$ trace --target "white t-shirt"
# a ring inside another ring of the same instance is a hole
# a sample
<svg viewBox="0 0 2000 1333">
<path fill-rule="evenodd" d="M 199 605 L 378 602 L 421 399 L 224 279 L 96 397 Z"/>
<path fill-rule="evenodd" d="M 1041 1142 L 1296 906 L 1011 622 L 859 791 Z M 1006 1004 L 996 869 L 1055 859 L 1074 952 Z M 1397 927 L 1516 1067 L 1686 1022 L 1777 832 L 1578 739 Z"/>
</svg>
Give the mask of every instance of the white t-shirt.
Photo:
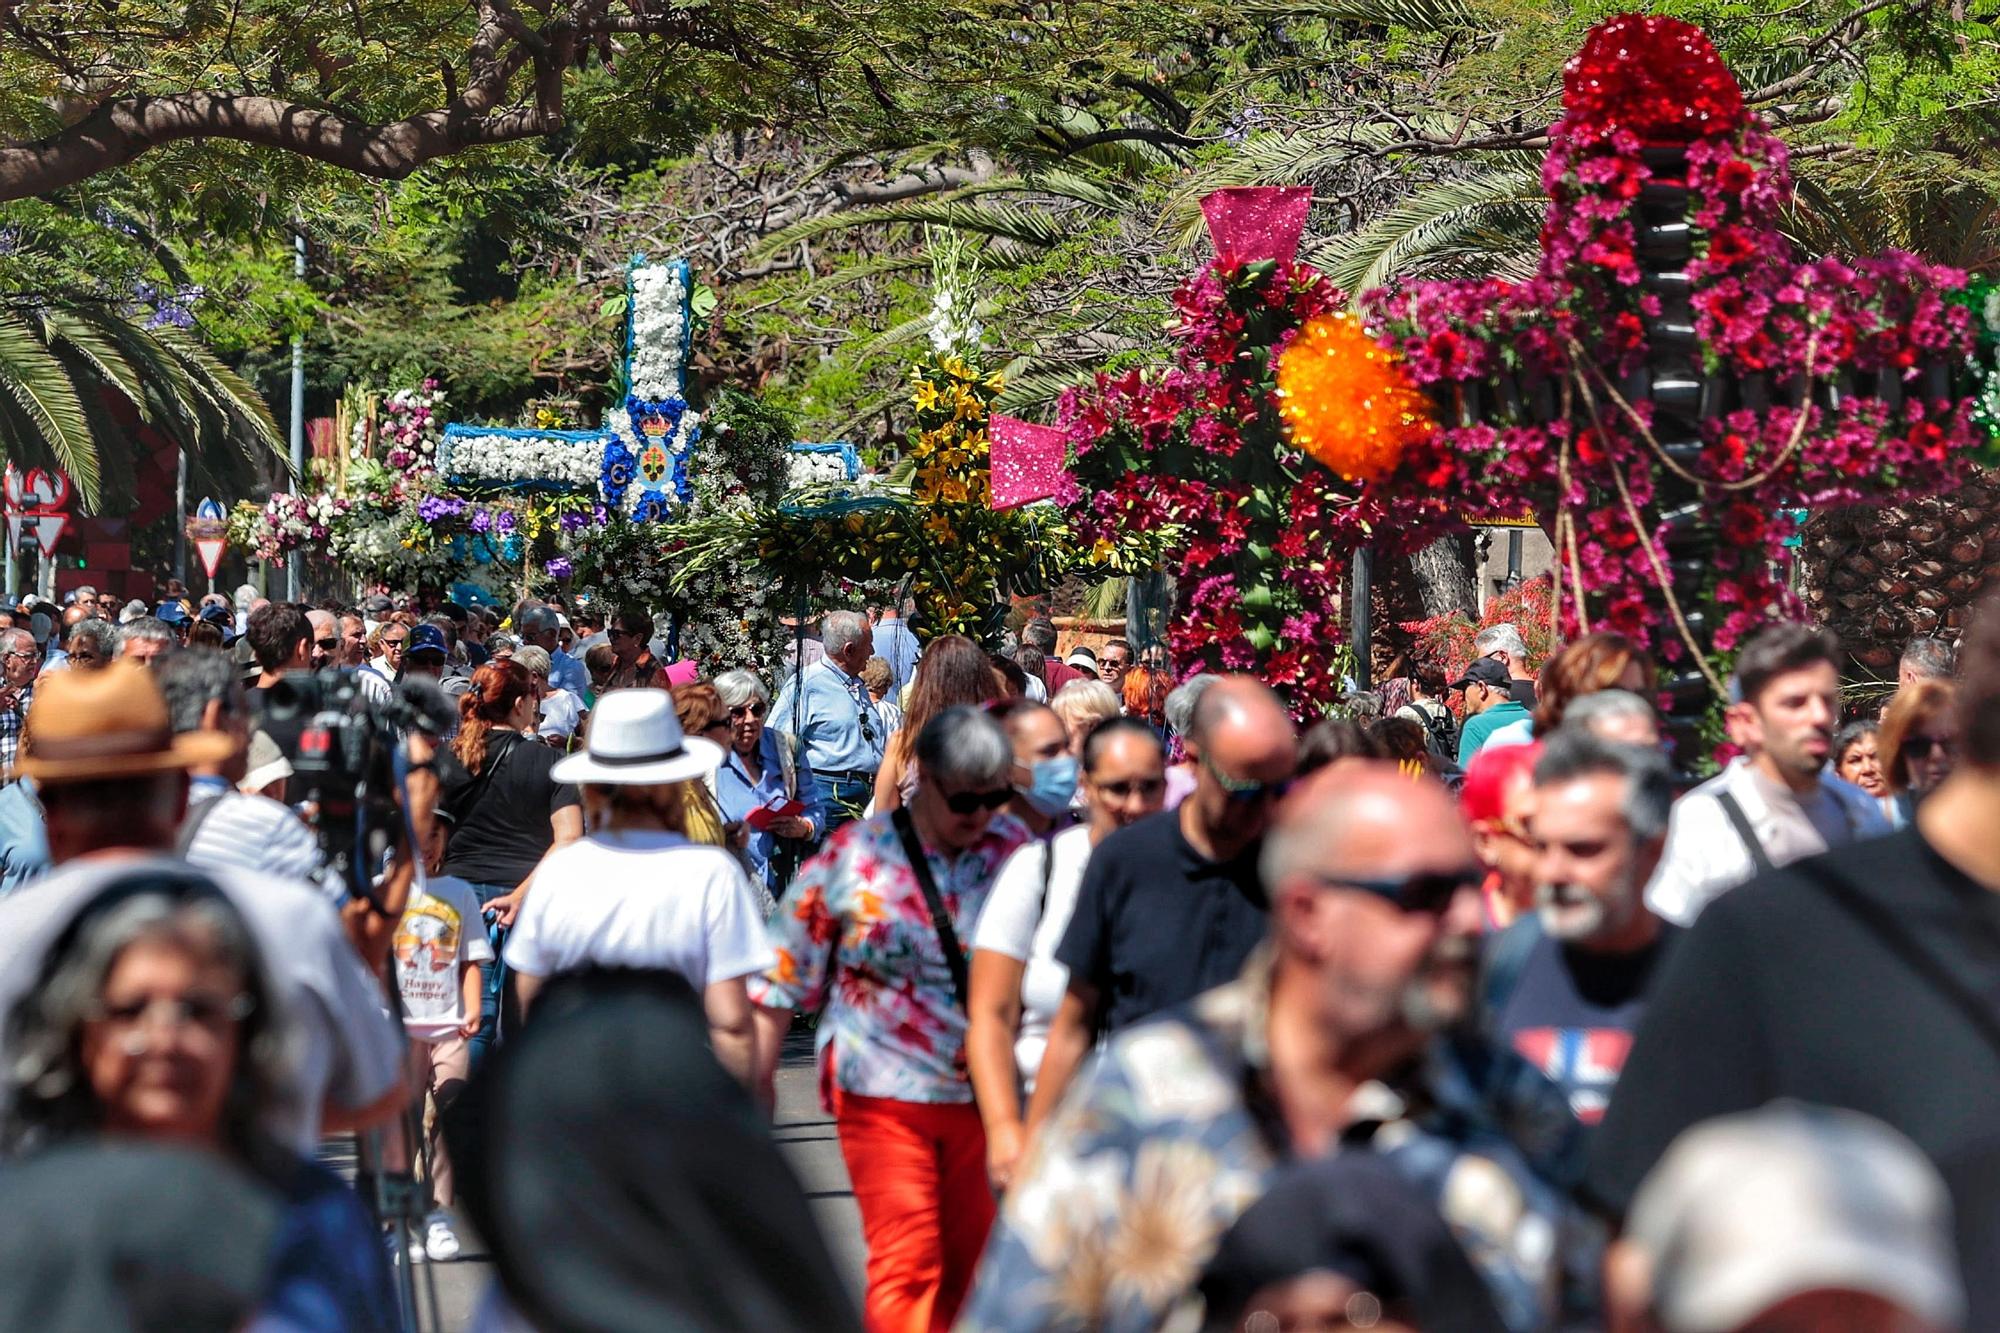
<svg viewBox="0 0 2000 1333">
<path fill-rule="evenodd" d="M 696 844 L 674 833 L 633 831 L 595 834 L 554 850 L 535 871 L 503 952 L 508 968 L 542 978 L 587 964 L 666 969 L 678 972 L 697 988 L 763 971 L 775 961 L 752 890 L 737 860 L 721 848 Z"/>
<path fill-rule="evenodd" d="M 1020 1027 L 1015 1049 L 1017 1066 L 1025 1090 L 1031 1090 L 1045 1050 L 1049 1028 L 1067 990 L 1068 969 L 1053 958 L 1073 914 L 1082 875 L 1092 849 L 1088 828 L 1080 825 L 1061 831 L 1052 839 L 1023 845 L 1003 864 L 973 933 L 973 948 L 987 950 L 1025 962 Z M 1048 870 L 1046 903 L 1042 898 L 1045 861 Z"/>
<path fill-rule="evenodd" d="M 573 737 L 584 709 L 580 697 L 566 689 L 554 689 L 543 699 L 540 708 L 539 736 Z"/>
<path fill-rule="evenodd" d="M 331 901 L 310 886 L 229 868 L 199 870 L 215 882 L 243 916 L 256 943 L 275 998 L 278 1021 L 295 1050 L 279 1103 L 263 1124 L 276 1141 L 308 1157 L 317 1146 L 323 1102 L 358 1111 L 382 1099 L 403 1078 L 404 1044 L 400 1031 L 388 1015 L 382 987 L 353 951 Z M 37 984 L 46 951 L 82 908 L 121 875 L 154 867 L 186 872 L 192 867 L 171 857 L 144 856 L 71 863 L 0 898 L 0 1013 L 10 1013 L 16 1002 Z M 11 1063 L 0 1029 L 0 1068 Z"/>
<path fill-rule="evenodd" d="M 403 1007 L 405 1031 L 414 1039 L 436 1042 L 457 1035 L 469 1018 L 462 1001 L 462 968 L 493 960 L 493 954 L 474 890 L 467 882 L 453 876 L 430 877 L 412 892 L 393 939 L 392 951 Z"/>
</svg>

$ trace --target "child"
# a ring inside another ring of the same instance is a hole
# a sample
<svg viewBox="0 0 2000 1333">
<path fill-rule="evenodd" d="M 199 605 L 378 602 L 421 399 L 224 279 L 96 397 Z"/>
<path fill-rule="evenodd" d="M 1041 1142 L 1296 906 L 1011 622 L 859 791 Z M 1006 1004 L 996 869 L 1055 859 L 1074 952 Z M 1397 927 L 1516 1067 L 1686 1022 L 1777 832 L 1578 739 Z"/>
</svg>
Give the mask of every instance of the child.
<svg viewBox="0 0 2000 1333">
<path fill-rule="evenodd" d="M 426 1122 L 425 1146 L 434 1205 L 421 1243 L 412 1242 L 409 1255 L 443 1262 L 455 1258 L 461 1250 L 448 1211 L 453 1199 L 453 1178 L 441 1135 L 442 1114 L 462 1088 L 469 1073 L 469 1038 L 479 1030 L 483 988 L 481 966 L 494 958 L 474 891 L 463 879 L 435 875 L 443 860 L 450 816 L 438 810 L 424 850 L 426 869 L 434 873 L 414 886 L 394 938 L 394 959 L 406 1031 L 411 1040 L 413 1086 L 427 1089 L 432 1103 Z"/>
</svg>

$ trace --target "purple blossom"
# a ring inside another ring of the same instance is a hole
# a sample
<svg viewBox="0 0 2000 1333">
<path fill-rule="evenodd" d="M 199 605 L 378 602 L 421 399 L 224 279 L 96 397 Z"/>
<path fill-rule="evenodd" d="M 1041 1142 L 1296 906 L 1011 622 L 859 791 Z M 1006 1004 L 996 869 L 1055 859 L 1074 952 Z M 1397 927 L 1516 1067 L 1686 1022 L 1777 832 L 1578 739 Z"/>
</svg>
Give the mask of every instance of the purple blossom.
<svg viewBox="0 0 2000 1333">
<path fill-rule="evenodd" d="M 559 556 L 547 560 L 544 565 L 545 572 L 551 577 L 557 579 L 564 579 L 570 577 L 574 569 L 573 562 L 567 557 Z"/>
<path fill-rule="evenodd" d="M 495 521 L 496 530 L 503 535 L 511 534 L 514 530 L 516 525 L 515 515 L 510 511 L 502 510 Z"/>
<path fill-rule="evenodd" d="M 493 522 L 492 514 L 483 508 L 474 512 L 469 522 L 470 530 L 475 533 L 486 533 L 491 529 Z"/>
</svg>

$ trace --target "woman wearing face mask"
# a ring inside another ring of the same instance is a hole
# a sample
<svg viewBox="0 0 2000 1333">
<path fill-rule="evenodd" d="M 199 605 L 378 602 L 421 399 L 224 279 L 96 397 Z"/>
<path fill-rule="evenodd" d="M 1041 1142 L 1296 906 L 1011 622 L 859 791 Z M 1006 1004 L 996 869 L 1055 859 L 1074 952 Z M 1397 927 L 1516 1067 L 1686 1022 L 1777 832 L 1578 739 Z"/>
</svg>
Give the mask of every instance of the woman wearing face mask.
<svg viewBox="0 0 2000 1333">
<path fill-rule="evenodd" d="M 1141 719 L 1122 716 L 1098 725 L 1083 742 L 1083 789 L 1089 822 L 1023 847 L 1003 867 L 974 933 L 969 992 L 968 1063 L 986 1136 L 989 1176 L 996 1190 L 1005 1188 L 1026 1145 L 1024 1103 L 1042 1059 L 1049 1026 L 1067 988 L 1068 972 L 1053 958 L 1069 922 L 1090 850 L 1112 832 L 1164 807 L 1166 755 L 1155 731 Z"/>
<path fill-rule="evenodd" d="M 1047 838 L 1076 821 L 1072 802 L 1078 788 L 1079 761 L 1070 749 L 1068 731 L 1061 717 L 1048 705 L 1023 698 L 1005 700 L 989 705 L 989 710 L 1006 731 L 1016 757 L 1010 780 L 1016 794 L 1008 809 L 1039 838 Z"/>
</svg>

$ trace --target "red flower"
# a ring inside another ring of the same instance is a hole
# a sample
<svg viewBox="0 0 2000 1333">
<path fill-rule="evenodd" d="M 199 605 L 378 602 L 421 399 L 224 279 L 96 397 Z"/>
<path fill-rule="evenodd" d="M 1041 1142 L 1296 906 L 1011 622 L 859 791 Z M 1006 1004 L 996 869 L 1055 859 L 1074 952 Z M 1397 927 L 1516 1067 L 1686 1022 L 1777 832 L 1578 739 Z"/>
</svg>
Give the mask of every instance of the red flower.
<svg viewBox="0 0 2000 1333">
<path fill-rule="evenodd" d="M 1720 191 L 1732 195 L 1739 195 L 1756 182 L 1758 172 L 1754 164 L 1739 158 L 1733 158 L 1721 164 L 1715 171 L 1715 184 Z"/>
<path fill-rule="evenodd" d="M 1727 226 L 1716 231 L 1711 238 L 1707 255 L 1708 264 L 1717 268 L 1727 268 L 1732 267 L 1754 256 L 1755 247 L 1741 227 Z"/>
<path fill-rule="evenodd" d="M 1464 356 L 1464 340 L 1456 331 L 1445 329 L 1432 335 L 1427 344 L 1427 350 L 1436 362 L 1438 377 L 1444 379 L 1460 379 Z"/>
</svg>

